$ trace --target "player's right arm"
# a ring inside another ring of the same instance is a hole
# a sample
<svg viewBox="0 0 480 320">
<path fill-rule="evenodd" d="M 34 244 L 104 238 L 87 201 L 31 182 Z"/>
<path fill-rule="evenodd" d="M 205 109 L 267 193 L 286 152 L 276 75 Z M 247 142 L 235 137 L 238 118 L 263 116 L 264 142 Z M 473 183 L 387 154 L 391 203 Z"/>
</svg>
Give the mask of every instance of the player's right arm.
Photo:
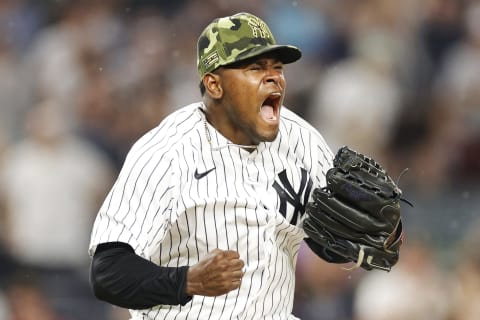
<svg viewBox="0 0 480 320">
<path fill-rule="evenodd" d="M 237 252 L 215 249 L 193 266 L 171 267 L 161 267 L 137 255 L 128 244 L 119 242 L 99 244 L 93 257 L 91 266 L 90 279 L 95 296 L 99 299 L 121 307 L 132 309 L 146 309 L 160 304 L 169 305 L 184 305 L 191 300 L 193 295 L 216 296 L 224 294 L 239 287 L 243 276 L 243 270 L 244 264 Z"/>
<path fill-rule="evenodd" d="M 207 295 L 212 296 L 224 294 L 238 287 L 242 272 L 243 263 L 235 253 L 216 250 L 203 257 L 194 266 L 181 266 L 177 268 L 161 267 L 150 260 L 158 254 L 159 246 L 169 226 L 174 224 L 177 216 L 176 203 L 178 198 L 182 171 L 178 166 L 180 162 L 171 151 L 170 144 L 165 138 L 168 134 L 160 131 L 156 133 L 152 131 L 137 142 L 128 155 L 118 178 L 101 207 L 94 224 L 89 252 L 92 257 L 90 281 L 95 295 L 100 299 L 119 306 L 132 309 L 143 309 L 162 304 L 174 305 L 188 303 L 193 295 Z M 161 138 L 155 139 L 156 134 Z"/>
<path fill-rule="evenodd" d="M 225 250 L 215 249 L 204 257 L 196 264 L 190 267 L 187 274 L 187 280 L 185 290 L 187 295 L 193 295 L 216 296 L 224 294 L 239 287 L 244 274 L 243 269 L 245 263 L 241 260 L 238 252 L 230 250 Z"/>
<path fill-rule="evenodd" d="M 90 274 L 90 282 L 95 296 L 99 299 L 124 308 L 133 309 L 143 309 L 152 307 L 159 304 L 184 305 L 193 298 L 186 292 L 186 288 L 188 267 L 171 268 L 160 267 L 148 260 L 136 254 L 130 245 L 120 242 L 99 243 L 92 259 Z"/>
</svg>

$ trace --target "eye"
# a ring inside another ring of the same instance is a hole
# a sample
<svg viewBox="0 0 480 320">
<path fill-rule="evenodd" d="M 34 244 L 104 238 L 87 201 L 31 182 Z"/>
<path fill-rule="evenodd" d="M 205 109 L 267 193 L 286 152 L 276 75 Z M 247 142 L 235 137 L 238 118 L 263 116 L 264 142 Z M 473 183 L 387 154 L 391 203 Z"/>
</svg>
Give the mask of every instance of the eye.
<svg viewBox="0 0 480 320">
<path fill-rule="evenodd" d="M 248 66 L 248 70 L 256 71 L 261 70 L 261 66 L 260 65 L 255 63 L 256 64 L 252 64 Z"/>
</svg>

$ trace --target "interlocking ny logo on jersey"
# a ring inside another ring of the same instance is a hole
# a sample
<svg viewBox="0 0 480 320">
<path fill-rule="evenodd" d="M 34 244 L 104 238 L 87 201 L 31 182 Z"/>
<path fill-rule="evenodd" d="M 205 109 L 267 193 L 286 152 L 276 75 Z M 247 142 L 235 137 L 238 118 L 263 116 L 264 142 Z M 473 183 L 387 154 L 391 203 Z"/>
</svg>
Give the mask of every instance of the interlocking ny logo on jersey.
<svg viewBox="0 0 480 320">
<path fill-rule="evenodd" d="M 282 215 L 286 218 L 287 212 L 287 204 L 292 205 L 294 210 L 292 218 L 290 222 L 291 224 L 296 225 L 298 217 L 298 215 L 302 216 L 305 211 L 305 206 L 308 200 L 312 187 L 313 182 L 305 169 L 301 168 L 301 178 L 300 185 L 297 192 L 294 188 L 288 179 L 287 176 L 286 170 L 284 170 L 278 174 L 278 179 L 280 183 L 276 181 L 274 182 L 273 187 L 277 192 L 279 196 L 280 200 L 280 206 L 279 210 Z"/>
</svg>

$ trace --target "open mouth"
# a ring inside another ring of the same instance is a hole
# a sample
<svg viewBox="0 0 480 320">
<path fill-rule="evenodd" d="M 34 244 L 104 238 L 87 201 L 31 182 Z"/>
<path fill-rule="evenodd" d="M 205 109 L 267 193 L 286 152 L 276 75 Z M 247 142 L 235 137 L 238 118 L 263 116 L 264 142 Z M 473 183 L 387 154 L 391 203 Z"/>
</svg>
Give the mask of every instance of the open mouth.
<svg viewBox="0 0 480 320">
<path fill-rule="evenodd" d="M 260 111 L 263 120 L 270 123 L 274 122 L 278 122 L 279 117 L 279 113 L 281 98 L 281 93 L 277 92 L 273 93 L 271 93 L 265 100 L 262 104 Z"/>
</svg>

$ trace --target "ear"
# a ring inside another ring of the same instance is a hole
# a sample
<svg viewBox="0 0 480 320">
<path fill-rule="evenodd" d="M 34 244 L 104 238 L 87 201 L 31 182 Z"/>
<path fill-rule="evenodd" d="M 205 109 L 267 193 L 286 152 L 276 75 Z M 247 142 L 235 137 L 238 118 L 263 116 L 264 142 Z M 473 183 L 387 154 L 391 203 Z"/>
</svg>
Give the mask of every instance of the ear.
<svg viewBox="0 0 480 320">
<path fill-rule="evenodd" d="M 206 91 L 207 94 L 213 99 L 219 99 L 223 96 L 223 91 L 220 80 L 220 76 L 218 74 L 210 73 L 206 73 L 203 79 L 203 83 L 205 87 Z"/>
</svg>

